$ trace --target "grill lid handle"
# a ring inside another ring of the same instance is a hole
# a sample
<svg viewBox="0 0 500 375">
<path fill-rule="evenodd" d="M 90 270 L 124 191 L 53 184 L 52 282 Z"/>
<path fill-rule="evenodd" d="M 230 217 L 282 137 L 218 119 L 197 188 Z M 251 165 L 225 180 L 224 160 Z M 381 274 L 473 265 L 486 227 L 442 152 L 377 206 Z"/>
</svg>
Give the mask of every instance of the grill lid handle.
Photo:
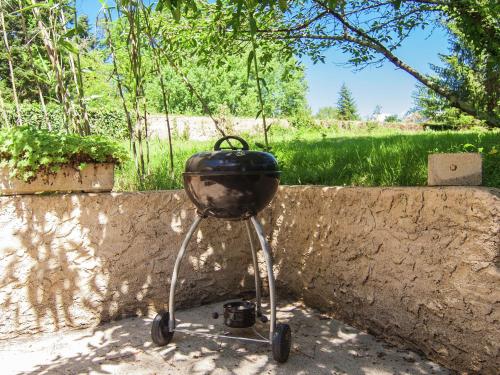
<svg viewBox="0 0 500 375">
<path fill-rule="evenodd" d="M 241 137 L 235 136 L 227 136 L 220 138 L 214 145 L 214 151 L 219 151 L 224 149 L 237 150 L 249 150 L 249 146 L 247 142 L 243 139 Z M 234 146 L 229 142 L 227 143 L 231 146 L 229 147 L 223 148 L 225 147 L 220 147 L 221 145 L 224 141 L 228 141 L 229 139 L 233 139 L 239 142 L 242 146 L 242 148 L 238 148 Z"/>
</svg>

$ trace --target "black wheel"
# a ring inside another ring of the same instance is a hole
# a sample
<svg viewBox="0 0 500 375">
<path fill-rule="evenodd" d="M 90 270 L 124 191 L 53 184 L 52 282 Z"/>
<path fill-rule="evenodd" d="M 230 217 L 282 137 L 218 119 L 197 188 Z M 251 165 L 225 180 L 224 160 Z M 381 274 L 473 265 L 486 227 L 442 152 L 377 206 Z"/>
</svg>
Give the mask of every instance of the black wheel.
<svg viewBox="0 0 500 375">
<path fill-rule="evenodd" d="M 280 363 L 283 363 L 287 361 L 290 353 L 292 337 L 291 336 L 291 327 L 287 324 L 277 324 L 276 329 L 273 336 L 272 345 L 273 359 Z"/>
<path fill-rule="evenodd" d="M 156 345 L 160 346 L 164 346 L 168 344 L 172 339 L 174 332 L 169 332 L 169 312 L 159 312 L 155 317 L 152 324 L 151 330 L 151 334 L 152 340 Z"/>
</svg>

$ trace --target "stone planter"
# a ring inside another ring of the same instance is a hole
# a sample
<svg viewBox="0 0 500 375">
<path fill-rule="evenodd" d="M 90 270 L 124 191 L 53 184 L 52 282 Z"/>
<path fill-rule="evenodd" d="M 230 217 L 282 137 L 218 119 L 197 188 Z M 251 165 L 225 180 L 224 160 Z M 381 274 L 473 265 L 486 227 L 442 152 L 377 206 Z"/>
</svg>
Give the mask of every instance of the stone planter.
<svg viewBox="0 0 500 375">
<path fill-rule="evenodd" d="M 428 154 L 428 186 L 453 185 L 460 185 L 477 186 L 482 184 L 482 159 L 480 153 L 443 153 L 439 154 Z"/>
<path fill-rule="evenodd" d="M 114 163 L 91 163 L 81 170 L 67 166 L 62 167 L 57 173 L 51 174 L 39 174 L 36 179 L 28 183 L 15 178 L 10 178 L 8 169 L 4 168 L 0 170 L 0 195 L 32 194 L 50 192 L 106 192 L 112 190 L 114 183 Z"/>
</svg>

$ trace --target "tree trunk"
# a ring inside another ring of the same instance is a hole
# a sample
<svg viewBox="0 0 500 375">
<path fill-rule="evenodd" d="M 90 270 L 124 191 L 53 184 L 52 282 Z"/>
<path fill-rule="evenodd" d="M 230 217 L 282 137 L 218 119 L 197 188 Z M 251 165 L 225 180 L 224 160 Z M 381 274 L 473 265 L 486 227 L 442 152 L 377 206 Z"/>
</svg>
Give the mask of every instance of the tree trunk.
<svg viewBox="0 0 500 375">
<path fill-rule="evenodd" d="M 127 43 L 128 52 L 130 64 L 133 76 L 133 101 L 138 140 L 139 148 L 140 175 L 141 183 L 146 173 L 146 168 L 142 143 L 141 114 L 142 77 L 141 70 L 141 64 L 139 50 L 139 39 L 137 25 L 137 12 L 136 3 L 133 2 L 127 6 L 125 13 L 127 17 L 129 25 L 129 33 Z"/>
</svg>

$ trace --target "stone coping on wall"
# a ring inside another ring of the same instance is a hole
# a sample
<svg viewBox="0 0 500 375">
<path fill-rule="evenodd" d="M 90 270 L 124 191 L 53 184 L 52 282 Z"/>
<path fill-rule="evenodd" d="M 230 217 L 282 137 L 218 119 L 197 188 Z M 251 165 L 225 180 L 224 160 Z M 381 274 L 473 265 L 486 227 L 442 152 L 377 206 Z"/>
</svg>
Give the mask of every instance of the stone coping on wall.
<svg viewBox="0 0 500 375">
<path fill-rule="evenodd" d="M 357 188 L 353 187 L 284 186 L 268 209 L 258 216 L 266 228 L 276 261 L 275 270 L 280 292 L 290 294 L 317 308 L 387 339 L 420 351 L 451 368 L 463 371 L 494 373 L 499 367 L 500 305 L 500 189 L 460 187 Z M 0 338 L 72 327 L 91 326 L 105 320 L 136 314 L 146 314 L 165 307 L 171 271 L 182 237 L 195 214 L 192 206 L 182 191 L 82 194 L 0 197 Z M 181 305 L 190 306 L 233 297 L 253 288 L 253 272 L 247 238 L 242 223 L 206 219 L 196 233 L 182 268 L 177 299 Z"/>
</svg>

